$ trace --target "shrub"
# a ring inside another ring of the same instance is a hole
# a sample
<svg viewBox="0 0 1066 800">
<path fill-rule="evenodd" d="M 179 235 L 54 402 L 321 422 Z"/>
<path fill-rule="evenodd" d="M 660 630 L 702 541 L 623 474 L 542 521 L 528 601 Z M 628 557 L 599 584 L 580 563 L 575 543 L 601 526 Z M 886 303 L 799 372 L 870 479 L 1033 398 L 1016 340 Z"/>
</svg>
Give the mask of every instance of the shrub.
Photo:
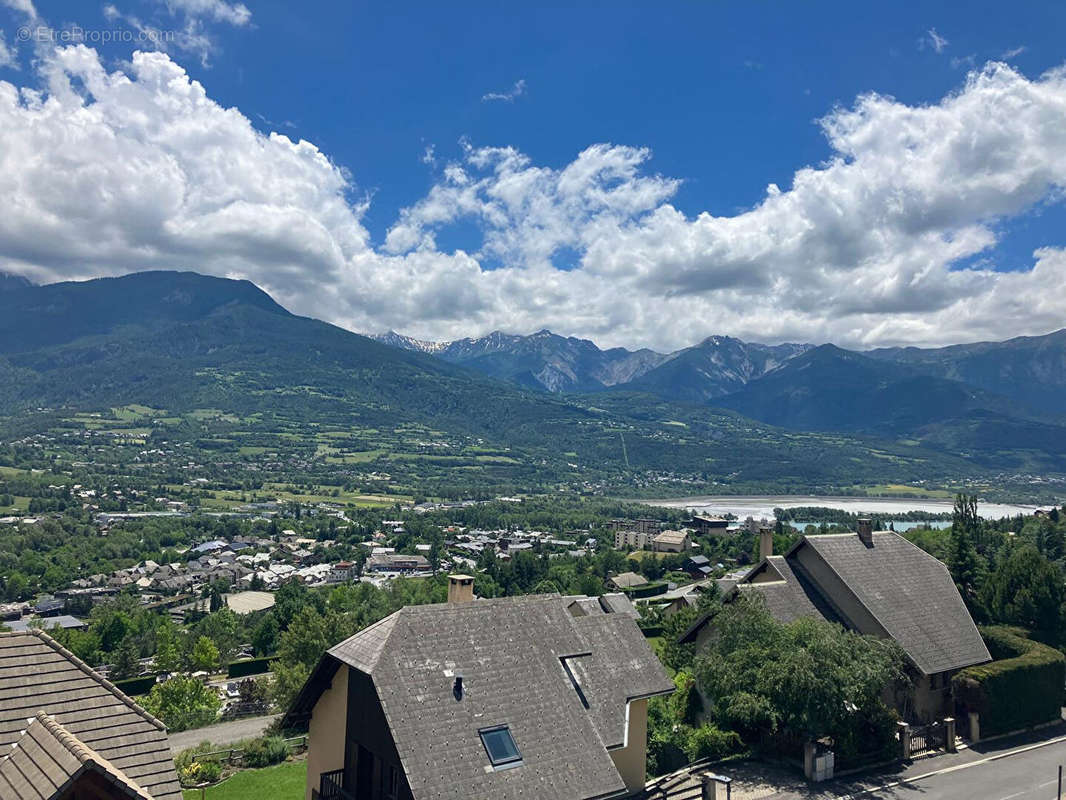
<svg viewBox="0 0 1066 800">
<path fill-rule="evenodd" d="M 654 729 L 648 737 L 647 763 L 648 776 L 657 776 L 669 773 L 689 763 L 687 755 L 684 748 L 687 738 L 680 726 L 668 726 Z"/>
<path fill-rule="evenodd" d="M 1066 659 L 1059 651 L 1028 638 L 1029 634 L 1024 629 L 1005 626 L 988 626 L 980 630 L 995 661 L 961 670 L 952 680 L 956 699 L 965 712 L 979 713 L 982 736 L 1005 733 L 1059 718 L 1066 671 Z"/>
<path fill-rule="evenodd" d="M 148 675 L 125 680 L 115 681 L 115 686 L 129 696 L 139 696 L 147 693 L 152 689 L 156 682 L 156 675 Z"/>
<path fill-rule="evenodd" d="M 640 586 L 623 588 L 621 591 L 631 599 L 644 598 L 652 597 L 663 594 L 668 591 L 669 585 L 664 581 L 655 581 Z"/>
<path fill-rule="evenodd" d="M 666 727 L 660 727 L 653 730 L 648 742 L 648 774 L 654 776 L 669 773 L 697 760 L 704 759 L 720 759 L 744 751 L 744 745 L 738 734 L 732 731 L 722 730 L 709 722 L 698 727 L 682 724 Z"/>
<path fill-rule="evenodd" d="M 241 660 L 232 662 L 227 666 L 227 676 L 233 678 L 244 677 L 249 675 L 267 673 L 270 669 L 270 662 L 275 656 Z"/>
<path fill-rule="evenodd" d="M 218 781 L 222 773 L 222 763 L 215 757 L 204 758 L 203 754 L 218 750 L 210 741 L 203 741 L 194 747 L 184 750 L 175 757 L 175 765 L 181 784 L 185 786 L 195 786 L 202 783 L 213 783 Z"/>
<path fill-rule="evenodd" d="M 738 734 L 732 731 L 722 730 L 711 724 L 704 724 L 689 731 L 685 749 L 690 761 L 706 758 L 719 759 L 731 754 L 739 752 L 743 749 L 743 744 Z"/>
<path fill-rule="evenodd" d="M 667 701 L 672 715 L 675 720 L 690 725 L 695 724 L 703 711 L 703 704 L 693 675 L 686 671 L 682 670 L 675 675 L 674 682 L 676 690 Z"/>
<path fill-rule="evenodd" d="M 252 767 L 263 767 L 278 763 L 285 760 L 289 754 L 288 744 L 279 736 L 265 736 L 249 743 L 244 749 L 243 761 L 244 765 Z"/>
<path fill-rule="evenodd" d="M 222 773 L 222 766 L 220 762 L 212 759 L 200 761 L 195 761 L 178 771 L 180 783 L 185 786 L 196 786 L 205 783 L 209 784 L 217 782 L 220 778 Z"/>
</svg>

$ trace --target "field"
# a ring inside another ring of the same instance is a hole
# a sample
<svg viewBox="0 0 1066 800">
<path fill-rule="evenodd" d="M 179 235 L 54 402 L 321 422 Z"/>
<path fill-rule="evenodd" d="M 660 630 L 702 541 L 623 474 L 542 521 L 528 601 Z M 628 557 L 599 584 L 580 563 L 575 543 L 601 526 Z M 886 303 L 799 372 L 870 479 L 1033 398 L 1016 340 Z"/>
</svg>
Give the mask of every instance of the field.
<svg viewBox="0 0 1066 800">
<path fill-rule="evenodd" d="M 1021 499 L 1000 476 L 975 478 L 970 464 L 910 447 L 852 439 L 841 435 L 783 431 L 700 407 L 645 409 L 634 398 L 597 397 L 597 408 L 580 408 L 575 401 L 552 417 L 533 418 L 509 430 L 506 437 L 483 437 L 460 429 L 399 419 L 399 415 L 360 406 L 341 413 L 330 407 L 313 414 L 303 407 L 287 406 L 267 413 L 250 407 L 224 410 L 208 405 L 181 409 L 132 404 L 79 409 L 41 409 L 0 420 L 0 478 L 12 502 L 0 506 L 0 515 L 51 510 L 45 503 L 32 508 L 25 483 L 94 485 L 107 479 L 145 492 L 155 486 L 205 512 L 240 512 L 248 503 L 327 504 L 340 508 L 383 508 L 430 499 L 453 499 L 557 491 L 639 498 L 717 494 L 791 494 L 949 497 L 959 490 L 975 491 L 989 498 Z M 654 422 L 655 416 L 669 412 L 665 423 Z"/>
<path fill-rule="evenodd" d="M 952 492 L 941 489 L 931 489 L 900 484 L 880 484 L 866 488 L 867 495 L 873 497 L 879 496 L 896 497 L 902 496 L 919 498 L 948 499 L 952 498 Z"/>
<path fill-rule="evenodd" d="M 206 788 L 206 790 L 195 789 L 183 791 L 184 800 L 247 800 L 299 800 L 304 796 L 307 767 L 306 762 L 302 760 L 256 770 L 244 770 L 215 786 Z"/>
</svg>

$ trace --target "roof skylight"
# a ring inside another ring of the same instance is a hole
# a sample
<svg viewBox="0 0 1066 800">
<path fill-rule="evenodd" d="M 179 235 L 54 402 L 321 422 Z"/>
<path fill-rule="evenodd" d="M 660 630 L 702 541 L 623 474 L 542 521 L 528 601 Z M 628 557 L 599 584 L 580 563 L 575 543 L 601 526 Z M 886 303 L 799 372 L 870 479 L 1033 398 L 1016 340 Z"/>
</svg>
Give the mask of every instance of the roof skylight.
<svg viewBox="0 0 1066 800">
<path fill-rule="evenodd" d="M 480 736 L 491 764 L 495 767 L 499 767 L 507 765 L 517 765 L 521 762 L 522 757 L 507 724 L 479 730 Z"/>
</svg>

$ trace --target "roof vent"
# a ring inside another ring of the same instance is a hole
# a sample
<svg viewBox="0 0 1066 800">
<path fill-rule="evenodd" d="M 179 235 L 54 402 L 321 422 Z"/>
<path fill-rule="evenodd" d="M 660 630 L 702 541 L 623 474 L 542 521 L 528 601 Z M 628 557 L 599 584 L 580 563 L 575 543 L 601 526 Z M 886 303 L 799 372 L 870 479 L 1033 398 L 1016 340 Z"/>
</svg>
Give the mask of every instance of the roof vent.
<svg viewBox="0 0 1066 800">
<path fill-rule="evenodd" d="M 457 701 L 461 701 L 464 694 L 463 677 L 461 674 L 457 674 L 454 679 L 453 690 L 453 695 Z"/>
<path fill-rule="evenodd" d="M 863 544 L 868 547 L 873 547 L 873 528 L 871 519 L 867 518 L 859 518 L 857 526 L 858 537 Z"/>
</svg>

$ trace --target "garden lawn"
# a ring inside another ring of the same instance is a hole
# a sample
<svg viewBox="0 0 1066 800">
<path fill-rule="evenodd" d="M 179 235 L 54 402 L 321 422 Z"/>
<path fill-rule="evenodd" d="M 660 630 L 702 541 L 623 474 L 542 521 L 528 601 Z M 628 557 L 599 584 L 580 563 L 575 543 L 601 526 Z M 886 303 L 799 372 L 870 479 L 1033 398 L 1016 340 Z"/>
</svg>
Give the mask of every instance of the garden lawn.
<svg viewBox="0 0 1066 800">
<path fill-rule="evenodd" d="M 307 767 L 305 759 L 260 769 L 243 770 L 219 784 L 206 789 L 203 800 L 277 800 L 302 800 L 305 790 L 306 773 Z M 184 800 L 201 800 L 201 789 L 192 789 L 183 791 Z"/>
</svg>

